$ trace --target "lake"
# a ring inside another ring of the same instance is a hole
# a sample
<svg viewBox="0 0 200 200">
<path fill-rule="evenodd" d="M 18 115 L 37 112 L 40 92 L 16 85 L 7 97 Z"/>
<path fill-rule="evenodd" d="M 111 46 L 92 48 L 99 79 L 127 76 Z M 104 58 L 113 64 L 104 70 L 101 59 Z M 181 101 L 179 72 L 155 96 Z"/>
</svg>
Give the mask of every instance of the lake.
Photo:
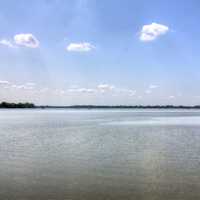
<svg viewBox="0 0 200 200">
<path fill-rule="evenodd" d="M 91 110 L 35 109 L 33 110 L 0 110 L 0 200 L 7 200 L 193 200 L 200 199 L 200 111 L 196 110 Z"/>
</svg>

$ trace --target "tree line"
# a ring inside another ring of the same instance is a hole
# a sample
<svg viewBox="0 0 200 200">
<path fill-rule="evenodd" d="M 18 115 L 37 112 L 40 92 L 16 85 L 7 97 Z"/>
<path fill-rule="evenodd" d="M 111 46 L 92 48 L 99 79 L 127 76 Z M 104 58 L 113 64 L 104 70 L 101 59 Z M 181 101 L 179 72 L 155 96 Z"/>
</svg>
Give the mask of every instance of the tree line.
<svg viewBox="0 0 200 200">
<path fill-rule="evenodd" d="M 60 108 L 82 109 L 200 109 L 200 105 L 191 106 L 177 105 L 178 106 L 174 105 L 74 105 L 70 106 L 39 106 L 37 107 L 44 108 Z"/>
<path fill-rule="evenodd" d="M 0 103 L 0 108 L 43 108 L 41 109 L 49 108 L 53 108 L 76 109 L 200 109 L 200 105 L 193 106 L 175 105 L 81 105 L 63 106 L 50 106 L 46 105 L 42 106 L 36 106 L 35 104 L 27 102 L 23 103 L 15 103 L 4 102 Z"/>
<path fill-rule="evenodd" d="M 0 103 L 0 108 L 35 108 L 36 106 L 32 103 L 27 103 L 29 102 L 23 103 L 15 103 L 4 102 Z"/>
</svg>

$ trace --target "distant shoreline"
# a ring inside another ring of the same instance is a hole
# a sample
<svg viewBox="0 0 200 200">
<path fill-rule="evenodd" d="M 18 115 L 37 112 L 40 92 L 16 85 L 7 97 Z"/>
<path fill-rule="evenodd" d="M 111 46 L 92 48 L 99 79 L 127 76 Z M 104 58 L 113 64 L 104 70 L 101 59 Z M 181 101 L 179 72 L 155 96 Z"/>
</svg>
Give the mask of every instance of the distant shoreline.
<svg viewBox="0 0 200 200">
<path fill-rule="evenodd" d="M 133 105 L 135 106 L 129 105 L 112 105 L 114 106 L 108 105 L 80 105 L 62 106 L 55 106 L 41 105 L 39 106 L 32 103 L 13 103 L 4 102 L 0 103 L 0 109 L 200 109 L 200 105 L 191 106 L 177 105 L 178 106 L 172 105 Z"/>
<path fill-rule="evenodd" d="M 47 109 L 88 109 L 86 110 L 91 109 L 122 109 L 200 109 L 200 106 L 89 106 L 85 105 L 79 106 L 74 105 L 76 106 L 37 106 L 34 108 Z"/>
</svg>

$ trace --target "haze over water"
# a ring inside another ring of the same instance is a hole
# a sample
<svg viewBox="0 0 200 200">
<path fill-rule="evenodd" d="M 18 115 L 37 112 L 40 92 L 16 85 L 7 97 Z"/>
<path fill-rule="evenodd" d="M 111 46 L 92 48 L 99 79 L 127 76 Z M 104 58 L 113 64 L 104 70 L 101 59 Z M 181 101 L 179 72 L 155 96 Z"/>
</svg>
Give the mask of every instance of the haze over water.
<svg viewBox="0 0 200 200">
<path fill-rule="evenodd" d="M 97 200 L 111 199 L 116 200 L 130 199 L 147 200 L 191 200 L 200 198 L 200 111 L 194 110 L 102 110 L 72 110 L 52 109 L 41 110 L 0 110 L 0 199 L 5 200 Z"/>
</svg>

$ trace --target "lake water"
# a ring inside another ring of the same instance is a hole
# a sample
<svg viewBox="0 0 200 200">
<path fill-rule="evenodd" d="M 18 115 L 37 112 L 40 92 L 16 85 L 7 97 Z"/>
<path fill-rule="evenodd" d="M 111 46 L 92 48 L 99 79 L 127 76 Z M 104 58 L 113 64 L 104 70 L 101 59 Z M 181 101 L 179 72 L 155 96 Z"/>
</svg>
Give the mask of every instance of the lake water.
<svg viewBox="0 0 200 200">
<path fill-rule="evenodd" d="M 7 200 L 195 200 L 200 199 L 200 111 L 194 110 L 118 110 L 75 110 L 49 109 L 41 110 L 0 110 L 0 200 Z"/>
</svg>

